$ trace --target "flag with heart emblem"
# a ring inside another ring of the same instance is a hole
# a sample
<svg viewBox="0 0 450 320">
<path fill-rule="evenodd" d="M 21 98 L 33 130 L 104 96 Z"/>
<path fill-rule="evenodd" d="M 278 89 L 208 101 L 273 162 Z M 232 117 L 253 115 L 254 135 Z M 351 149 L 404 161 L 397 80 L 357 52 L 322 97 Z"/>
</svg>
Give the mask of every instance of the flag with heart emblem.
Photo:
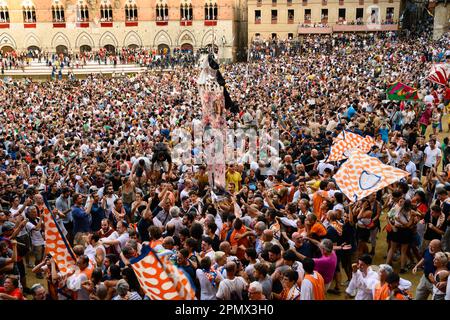
<svg viewBox="0 0 450 320">
<path fill-rule="evenodd" d="M 342 192 L 353 202 L 360 200 L 379 190 L 384 188 L 396 182 L 409 175 L 409 173 L 400 169 L 384 164 L 376 158 L 357 151 L 353 151 L 347 161 L 342 165 L 334 176 L 336 183 Z"/>
<path fill-rule="evenodd" d="M 371 147 L 375 144 L 375 140 L 369 136 L 363 137 L 359 135 L 352 132 L 341 132 L 337 137 L 330 150 L 330 153 L 327 159 L 327 162 L 336 161 L 347 159 L 349 155 L 353 150 L 357 149 L 364 153 L 368 153 L 371 149 Z"/>
<path fill-rule="evenodd" d="M 428 76 L 427 75 L 426 79 L 434 83 L 440 84 L 446 86 L 449 78 L 450 76 L 450 65 L 445 63 L 439 63 L 441 64 L 437 64 L 433 65 Z"/>
<path fill-rule="evenodd" d="M 76 257 L 69 243 L 59 227 L 53 214 L 45 207 L 43 214 L 44 219 L 45 235 L 45 255 L 50 254 L 53 258 L 57 266 L 62 273 L 69 273 L 70 269 L 74 269 L 76 261 Z"/>
<path fill-rule="evenodd" d="M 131 265 L 145 294 L 152 300 L 195 300 L 195 291 L 194 286 L 191 282 L 188 275 L 171 263 L 169 258 L 169 254 L 164 253 L 157 254 L 153 249 L 148 246 L 144 246 L 141 251 L 141 256 L 130 260 Z"/>
</svg>

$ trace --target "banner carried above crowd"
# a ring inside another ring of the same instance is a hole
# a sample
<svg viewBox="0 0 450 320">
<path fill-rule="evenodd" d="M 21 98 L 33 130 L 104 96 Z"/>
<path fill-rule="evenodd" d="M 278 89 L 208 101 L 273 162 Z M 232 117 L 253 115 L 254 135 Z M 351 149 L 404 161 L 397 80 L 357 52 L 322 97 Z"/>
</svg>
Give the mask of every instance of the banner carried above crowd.
<svg viewBox="0 0 450 320">
<path fill-rule="evenodd" d="M 369 136 L 363 137 L 359 135 L 352 132 L 346 131 L 342 131 L 337 137 L 330 150 L 330 153 L 326 161 L 329 162 L 334 161 L 338 161 L 342 160 L 347 159 L 351 152 L 355 149 L 359 150 L 364 153 L 368 153 L 371 149 L 371 147 L 375 144 L 375 140 Z"/>
<path fill-rule="evenodd" d="M 195 300 L 195 291 L 188 278 L 181 269 L 177 268 L 169 259 L 169 254 L 158 254 L 148 246 L 144 246 L 139 257 L 130 260 L 131 265 L 145 294 L 152 300 Z"/>
<path fill-rule="evenodd" d="M 414 101 L 419 100 L 417 89 L 416 89 L 398 81 L 389 85 L 388 89 L 387 90 L 387 96 L 388 100 L 394 100 L 398 101 L 407 100 L 412 100 Z"/>
<path fill-rule="evenodd" d="M 47 209 L 43 214 L 44 218 L 45 234 L 45 254 L 50 254 L 55 261 L 57 268 L 63 273 L 69 273 L 71 269 L 74 269 L 76 261 L 76 257 L 72 249 L 72 248 L 57 224 L 55 218 L 51 212 Z"/>
<path fill-rule="evenodd" d="M 353 151 L 349 158 L 339 169 L 334 178 L 341 191 L 348 197 L 351 202 L 355 202 L 364 198 L 406 177 L 409 173 L 400 169 L 384 164 L 378 159 L 362 153 L 358 151 Z"/>
<path fill-rule="evenodd" d="M 441 64 L 437 64 L 433 65 L 429 73 L 429 74 L 426 78 L 427 80 L 437 84 L 447 86 L 447 83 L 450 76 L 450 65 L 446 63 L 439 63 Z"/>
</svg>

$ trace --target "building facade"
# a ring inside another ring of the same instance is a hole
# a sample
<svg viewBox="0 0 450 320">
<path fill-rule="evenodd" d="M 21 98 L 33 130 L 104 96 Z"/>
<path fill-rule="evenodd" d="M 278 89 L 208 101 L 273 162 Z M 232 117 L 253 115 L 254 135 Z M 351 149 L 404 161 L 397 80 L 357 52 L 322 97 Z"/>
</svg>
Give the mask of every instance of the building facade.
<svg viewBox="0 0 450 320">
<path fill-rule="evenodd" d="M 385 31 L 398 30 L 398 25 L 401 6 L 401 0 L 248 0 L 248 38 L 249 42 L 256 39 L 271 39 L 276 38 L 280 39 L 295 38 L 299 35 L 314 33 L 352 32 Z"/>
<path fill-rule="evenodd" d="M 0 0 L 0 51 L 36 49 L 52 52 L 74 52 L 104 48 L 108 50 L 120 49 L 124 47 L 137 47 L 149 49 L 158 49 L 161 53 L 178 48 L 186 50 L 195 50 L 215 45 L 221 60 L 231 60 L 236 56 L 240 43 L 246 43 L 246 29 L 242 24 L 244 11 L 243 0 Z"/>
</svg>

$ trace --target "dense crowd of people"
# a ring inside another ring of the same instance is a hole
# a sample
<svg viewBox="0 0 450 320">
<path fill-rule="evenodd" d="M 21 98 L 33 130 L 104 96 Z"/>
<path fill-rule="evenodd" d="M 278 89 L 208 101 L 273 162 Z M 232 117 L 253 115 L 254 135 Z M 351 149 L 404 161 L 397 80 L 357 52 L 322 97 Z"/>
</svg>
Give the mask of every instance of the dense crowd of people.
<svg viewBox="0 0 450 320">
<path fill-rule="evenodd" d="M 388 33 L 308 36 L 294 46 L 290 41 L 255 42 L 249 50 L 250 62 L 224 65 L 222 69 L 231 97 L 240 108 L 239 114 L 227 113 L 227 127 L 234 128 L 280 129 L 280 167 L 263 175 L 264 164 L 240 159 L 228 164 L 226 173 L 227 193 L 220 203 L 212 200 L 206 166 L 176 162 L 169 154 L 174 146 L 171 137 L 177 127 L 189 130 L 203 118 L 196 83 L 198 69 L 179 67 L 173 72 L 146 72 L 133 77 L 108 78 L 96 74 L 78 82 L 4 82 L 0 97 L 0 161 L 0 299 L 67 300 L 148 300 L 129 262 L 147 245 L 159 252 L 170 251 L 172 263 L 181 268 L 195 285 L 197 297 L 202 300 L 322 300 L 341 294 L 360 300 L 450 299 L 449 269 L 450 233 L 450 151 L 448 129 L 444 114 L 449 112 L 450 89 L 423 80 L 432 64 L 450 59 L 450 39 L 447 35 L 434 42 L 428 33 L 406 38 Z M 376 142 L 369 154 L 385 163 L 408 171 L 409 177 L 352 204 L 340 191 L 333 178 L 341 163 L 325 162 L 333 141 L 343 130 L 374 137 Z M 45 254 L 43 215 L 51 211 L 60 229 L 72 246 L 77 258 L 75 274 L 62 274 L 52 257 Z M 418 89 L 420 100 L 399 102 L 386 100 L 385 91 L 389 83 L 398 80 Z M 403 278 L 410 272 L 423 274 L 417 286 Z M 385 256 L 385 263 L 377 266 L 372 263 L 374 256 Z M 381 250 L 379 244 L 386 241 L 388 250 Z"/>
<path fill-rule="evenodd" d="M 12 51 L 10 52 L 0 53 L 0 64 L 2 75 L 6 70 L 19 69 L 25 70 L 33 61 L 38 63 L 45 62 L 45 64 L 58 70 L 63 68 L 76 69 L 82 68 L 89 63 L 97 63 L 100 65 L 137 64 L 152 69 L 172 69 L 177 66 L 186 68 L 195 66 L 198 62 L 200 55 L 207 49 L 203 48 L 194 53 L 193 51 L 176 48 L 171 52 L 163 48 L 159 50 L 153 50 L 137 48 L 122 48 L 121 50 L 109 51 L 105 49 L 101 49 L 97 51 L 87 51 L 80 53 L 55 53 L 43 52 L 36 50 L 29 50 L 21 52 Z"/>
</svg>

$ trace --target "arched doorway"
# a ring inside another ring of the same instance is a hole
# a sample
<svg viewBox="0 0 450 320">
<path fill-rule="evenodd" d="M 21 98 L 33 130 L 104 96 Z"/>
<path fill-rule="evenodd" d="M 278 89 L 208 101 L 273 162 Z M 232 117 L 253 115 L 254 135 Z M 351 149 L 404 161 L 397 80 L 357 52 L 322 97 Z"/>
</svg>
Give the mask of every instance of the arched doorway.
<svg viewBox="0 0 450 320">
<path fill-rule="evenodd" d="M 68 53 L 68 48 L 64 45 L 58 45 L 56 48 L 56 52 L 59 56 L 60 54 L 67 55 Z"/>
<path fill-rule="evenodd" d="M 91 52 L 92 50 L 91 46 L 87 45 L 83 45 L 80 47 L 80 51 L 81 53 L 86 52 Z"/>
<path fill-rule="evenodd" d="M 28 51 L 32 51 L 33 53 L 36 52 L 40 52 L 41 50 L 39 47 L 35 46 L 30 46 L 27 48 Z"/>
<path fill-rule="evenodd" d="M 0 48 L 2 49 L 0 50 L 2 54 L 7 54 L 5 53 L 13 52 L 14 50 L 14 48 L 8 45 L 6 45 Z"/>
<path fill-rule="evenodd" d="M 170 54 L 170 47 L 168 45 L 164 44 L 160 44 L 159 46 L 158 44 L 158 54 L 161 55 L 165 55 Z"/>
<path fill-rule="evenodd" d="M 212 47 L 213 45 L 212 44 L 208 44 L 207 46 L 206 44 L 206 48 L 208 52 L 211 52 L 212 51 Z M 219 47 L 216 45 L 214 45 L 214 53 L 217 54 L 218 54 Z"/>
<path fill-rule="evenodd" d="M 115 46 L 111 45 L 105 45 L 104 47 L 108 53 L 115 53 L 116 49 L 115 51 Z"/>
<path fill-rule="evenodd" d="M 181 51 L 186 53 L 190 52 L 188 53 L 193 53 L 193 47 L 192 45 L 188 43 L 183 43 L 181 47 Z"/>
<path fill-rule="evenodd" d="M 135 50 L 136 50 L 140 47 L 139 46 L 135 44 L 132 44 L 128 45 L 128 48 Z"/>
</svg>

